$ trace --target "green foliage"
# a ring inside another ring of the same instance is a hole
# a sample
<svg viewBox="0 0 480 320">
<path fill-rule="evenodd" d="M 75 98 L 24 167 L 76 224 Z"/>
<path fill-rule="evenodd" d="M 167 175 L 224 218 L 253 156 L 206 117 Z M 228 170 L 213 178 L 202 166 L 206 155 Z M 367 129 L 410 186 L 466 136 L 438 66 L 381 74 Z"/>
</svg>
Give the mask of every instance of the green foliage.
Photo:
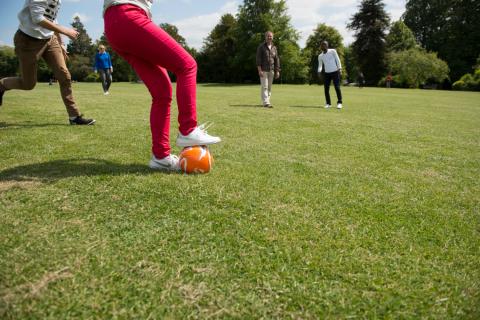
<svg viewBox="0 0 480 320">
<path fill-rule="evenodd" d="M 317 74 L 318 68 L 318 56 L 320 53 L 320 45 L 322 41 L 326 41 L 329 43 L 329 47 L 335 49 L 339 55 L 342 65 L 345 65 L 343 39 L 338 30 L 332 27 L 322 23 L 317 25 L 316 29 L 312 32 L 314 33 L 308 37 L 304 51 L 307 56 L 309 68 L 309 83 L 323 83 L 323 79 L 319 79 Z M 344 76 L 348 76 L 345 73 Z"/>
<path fill-rule="evenodd" d="M 397 85 L 412 88 L 417 88 L 430 82 L 440 83 L 447 79 L 449 70 L 447 64 L 442 60 L 438 58 L 436 53 L 429 53 L 420 49 L 412 49 L 404 51 L 390 53 L 389 58 L 389 69 L 392 72 L 394 81 Z"/>
<path fill-rule="evenodd" d="M 84 79 L 84 81 L 87 82 L 100 82 L 101 80 L 100 75 L 98 73 L 92 72 L 89 74 Z"/>
<path fill-rule="evenodd" d="M 255 65 L 257 48 L 264 40 L 264 35 L 266 31 L 272 31 L 274 34 L 274 43 L 277 47 L 280 57 L 282 70 L 287 70 L 286 74 L 281 73 L 282 81 L 289 82 L 296 82 L 298 79 L 306 77 L 303 59 L 297 42 L 299 38 L 299 34 L 291 25 L 290 18 L 287 13 L 287 8 L 285 0 L 276 1 L 272 0 L 246 0 L 240 7 L 237 17 L 237 26 L 235 32 L 236 46 L 236 54 L 232 63 L 232 74 L 236 82 L 258 82 L 258 73 Z"/>
<path fill-rule="evenodd" d="M 415 48 L 417 45 L 415 37 L 413 33 L 403 21 L 399 20 L 399 21 L 394 22 L 390 28 L 390 31 L 386 38 L 387 51 L 400 51 L 409 50 Z"/>
<path fill-rule="evenodd" d="M 233 65 L 233 60 L 236 54 L 236 48 L 237 44 L 234 33 L 236 26 L 236 20 L 234 16 L 230 14 L 226 14 L 221 17 L 220 21 L 213 29 L 205 40 L 204 45 L 198 57 L 198 63 L 199 73 L 198 80 L 202 82 L 225 83 L 234 81 L 234 77 L 232 73 Z"/>
<path fill-rule="evenodd" d="M 480 91 L 480 69 L 476 69 L 473 75 L 471 74 L 466 74 L 461 77 L 461 79 L 455 82 L 452 87 L 454 90 L 471 91 Z"/>
<path fill-rule="evenodd" d="M 453 0 L 447 1 L 415 0 L 408 0 L 406 4 L 406 10 L 403 17 L 405 22 L 411 29 L 422 46 L 430 51 L 438 52 L 439 57 L 447 62 L 450 68 L 450 77 L 453 81 L 459 79 L 462 75 L 471 71 L 471 66 L 474 65 L 480 51 L 480 1 L 476 0 Z"/>
<path fill-rule="evenodd" d="M 353 52 L 352 46 L 348 46 L 344 48 L 344 59 L 346 75 L 346 78 L 348 82 L 355 82 L 358 80 L 359 70 L 357 66 L 357 62 L 355 60 L 355 56 Z"/>
<path fill-rule="evenodd" d="M 14 76 L 18 73 L 19 62 L 15 54 L 14 49 L 14 48 L 7 46 L 0 46 L 0 78 L 1 78 L 9 76 Z"/>
<path fill-rule="evenodd" d="M 71 74 L 72 80 L 77 81 L 85 81 L 88 75 L 92 73 L 92 69 L 91 58 L 86 56 L 78 55 L 71 55 L 68 61 L 68 68 Z"/>
<path fill-rule="evenodd" d="M 346 26 L 355 32 L 355 39 L 352 45 L 353 52 L 358 65 L 359 70 L 363 72 L 366 84 L 376 84 L 386 71 L 386 47 L 385 42 L 386 32 L 390 23 L 390 19 L 385 10 L 385 5 L 382 0 L 362 0 L 357 13 L 352 16 L 350 23 Z"/>
<path fill-rule="evenodd" d="M 91 58 L 95 51 L 95 49 L 92 44 L 92 40 L 88 34 L 83 24 L 80 19 L 80 17 L 76 16 L 71 24 L 71 26 L 77 30 L 79 34 L 75 40 L 71 40 L 67 46 L 67 50 L 70 55 L 78 55 L 88 57 L 93 61 Z"/>
</svg>

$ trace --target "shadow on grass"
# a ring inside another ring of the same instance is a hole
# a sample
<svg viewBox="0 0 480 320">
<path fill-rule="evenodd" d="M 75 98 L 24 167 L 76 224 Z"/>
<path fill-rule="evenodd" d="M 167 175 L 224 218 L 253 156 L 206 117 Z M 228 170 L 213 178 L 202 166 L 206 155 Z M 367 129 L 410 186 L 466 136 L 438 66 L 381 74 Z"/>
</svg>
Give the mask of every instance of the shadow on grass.
<svg viewBox="0 0 480 320">
<path fill-rule="evenodd" d="M 157 172 L 145 165 L 133 164 L 121 164 L 105 160 L 88 158 L 83 159 L 70 159 L 60 160 L 24 165 L 0 171 L 0 182 L 5 181 L 35 181 L 50 182 L 66 178 L 86 176 L 106 176 L 132 174 L 138 174 L 145 175 Z M 166 172 L 164 174 L 170 174 Z"/>
<path fill-rule="evenodd" d="M 228 106 L 233 107 L 244 107 L 257 108 L 261 108 L 264 106 L 256 104 L 252 105 L 246 104 L 231 104 Z"/>
<path fill-rule="evenodd" d="M 67 123 L 36 123 L 32 122 L 22 123 L 12 123 L 0 122 L 0 128 L 3 129 L 12 129 L 33 128 L 39 128 L 57 126 L 61 126 L 63 127 L 67 126 L 71 126 Z"/>
</svg>

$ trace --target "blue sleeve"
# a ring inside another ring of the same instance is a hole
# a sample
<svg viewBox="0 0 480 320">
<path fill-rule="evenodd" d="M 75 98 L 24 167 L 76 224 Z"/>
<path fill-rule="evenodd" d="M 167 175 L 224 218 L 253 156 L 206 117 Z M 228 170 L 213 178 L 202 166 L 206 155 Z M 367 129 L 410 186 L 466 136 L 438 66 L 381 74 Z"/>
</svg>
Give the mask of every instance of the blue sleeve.
<svg viewBox="0 0 480 320">
<path fill-rule="evenodd" d="M 113 67 L 112 64 L 111 58 L 108 52 L 107 54 L 109 66 L 109 68 L 112 68 Z"/>
</svg>

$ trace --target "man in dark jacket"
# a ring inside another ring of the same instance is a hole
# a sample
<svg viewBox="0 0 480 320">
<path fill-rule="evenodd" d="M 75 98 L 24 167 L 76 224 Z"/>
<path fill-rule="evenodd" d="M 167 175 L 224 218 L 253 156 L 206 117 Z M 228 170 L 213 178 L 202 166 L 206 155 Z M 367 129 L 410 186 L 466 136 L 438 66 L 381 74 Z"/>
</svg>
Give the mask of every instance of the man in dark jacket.
<svg viewBox="0 0 480 320">
<path fill-rule="evenodd" d="M 264 107 L 272 108 L 270 101 L 273 78 L 278 79 L 280 75 L 280 60 L 278 55 L 277 48 L 273 44 L 273 39 L 274 37 L 272 31 L 267 31 L 265 34 L 265 42 L 260 45 L 257 49 L 256 60 L 257 69 L 259 74 L 261 86 L 261 96 L 262 102 Z"/>
</svg>

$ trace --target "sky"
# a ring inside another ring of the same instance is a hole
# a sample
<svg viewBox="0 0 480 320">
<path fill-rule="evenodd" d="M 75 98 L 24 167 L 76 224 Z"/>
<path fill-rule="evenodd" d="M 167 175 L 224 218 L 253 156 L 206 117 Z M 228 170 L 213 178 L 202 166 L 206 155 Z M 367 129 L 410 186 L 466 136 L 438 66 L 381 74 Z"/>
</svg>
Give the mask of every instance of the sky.
<svg viewBox="0 0 480 320">
<path fill-rule="evenodd" d="M 187 40 L 187 44 L 198 49 L 202 47 L 204 39 L 218 22 L 223 14 L 229 13 L 235 15 L 243 1 L 239 0 L 155 0 L 152 10 L 154 22 L 158 24 L 166 22 L 173 24 L 179 28 L 179 33 Z M 353 34 L 345 27 L 352 15 L 357 11 L 361 0 L 286 0 L 292 25 L 300 32 L 301 38 L 299 42 L 300 46 L 304 47 L 306 40 L 315 28 L 317 24 L 322 23 L 335 27 L 343 36 L 345 44 L 350 44 L 353 40 Z M 90 36 L 93 40 L 98 39 L 103 32 L 103 21 L 102 16 L 103 0 L 62 0 L 62 7 L 59 14 L 58 23 L 67 26 L 73 21 L 73 17 L 78 15 Z M 17 13 L 23 8 L 24 0 L 0 0 L 0 45 L 8 45 L 13 46 L 13 36 L 18 27 Z M 393 21 L 398 20 L 405 10 L 405 0 L 384 0 L 387 12 Z"/>
</svg>

